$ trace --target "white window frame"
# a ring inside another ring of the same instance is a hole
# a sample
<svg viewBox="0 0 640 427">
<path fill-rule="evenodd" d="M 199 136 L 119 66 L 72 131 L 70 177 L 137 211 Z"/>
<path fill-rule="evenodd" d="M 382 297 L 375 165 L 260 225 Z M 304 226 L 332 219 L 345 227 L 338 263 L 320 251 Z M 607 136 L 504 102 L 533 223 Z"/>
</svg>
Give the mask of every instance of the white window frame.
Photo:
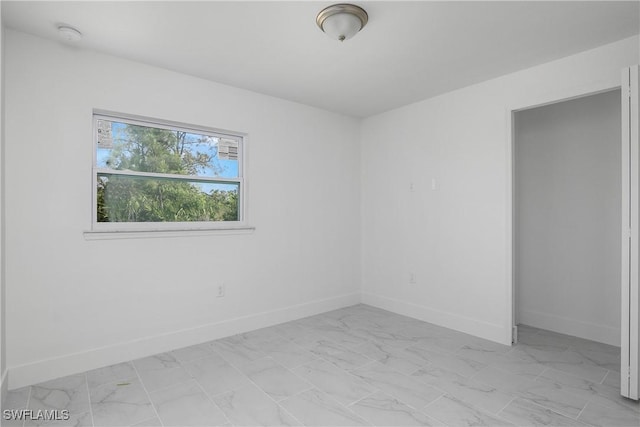
<svg viewBox="0 0 640 427">
<path fill-rule="evenodd" d="M 246 220 L 246 156 L 247 134 L 164 120 L 101 110 L 94 110 L 92 120 L 92 138 L 93 142 L 92 163 L 92 223 L 91 232 L 102 233 L 110 233 L 153 232 L 225 230 L 250 230 Z M 238 141 L 238 178 L 206 177 L 201 176 L 125 171 L 97 167 L 97 120 L 106 120 L 161 129 L 182 131 Z M 192 182 L 227 183 L 238 184 L 239 195 L 238 200 L 238 221 L 204 221 L 182 222 L 98 222 L 97 209 L 97 182 L 99 173 L 115 175 L 136 176 L 163 178 L 174 178 Z"/>
</svg>

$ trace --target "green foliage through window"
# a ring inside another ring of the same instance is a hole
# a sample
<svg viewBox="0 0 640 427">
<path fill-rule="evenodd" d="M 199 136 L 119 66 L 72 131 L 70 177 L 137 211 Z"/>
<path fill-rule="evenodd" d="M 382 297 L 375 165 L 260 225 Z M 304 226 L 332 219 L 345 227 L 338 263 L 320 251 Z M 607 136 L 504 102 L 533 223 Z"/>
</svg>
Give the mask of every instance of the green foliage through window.
<svg viewBox="0 0 640 427">
<path fill-rule="evenodd" d="M 240 221 L 239 207 L 241 186 L 240 169 L 237 147 L 241 141 L 239 137 L 227 137 L 175 129 L 156 128 L 102 117 L 96 117 L 97 141 L 96 147 L 97 223 L 112 222 L 179 222 Z"/>
</svg>

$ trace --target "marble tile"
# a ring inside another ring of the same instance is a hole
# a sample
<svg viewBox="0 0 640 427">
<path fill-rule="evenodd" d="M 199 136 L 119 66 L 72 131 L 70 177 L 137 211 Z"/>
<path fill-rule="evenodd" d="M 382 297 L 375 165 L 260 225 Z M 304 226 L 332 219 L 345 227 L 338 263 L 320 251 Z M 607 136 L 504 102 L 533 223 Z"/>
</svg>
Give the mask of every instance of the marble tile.
<svg viewBox="0 0 640 427">
<path fill-rule="evenodd" d="M 120 381 L 124 381 L 136 379 L 138 376 L 131 362 L 126 362 L 92 370 L 87 372 L 87 377 L 88 385 L 90 389 L 109 383 Z"/>
<path fill-rule="evenodd" d="M 304 348 L 295 343 L 284 338 L 277 338 L 262 347 L 263 351 L 270 357 L 282 365 L 287 368 L 294 368 L 311 362 L 318 359 L 318 357 Z"/>
<path fill-rule="evenodd" d="M 619 408 L 631 409 L 636 412 L 640 413 L 640 401 L 626 398 L 620 395 L 620 387 L 611 387 L 604 384 L 600 384 L 595 386 L 596 395 L 592 396 L 589 400 L 591 402 L 602 406 L 606 406 L 614 409 Z"/>
<path fill-rule="evenodd" d="M 400 348 L 394 346 L 390 346 L 376 342 L 368 342 L 353 349 L 366 356 L 399 372 L 406 374 L 410 374 L 420 368 L 430 363 L 428 358 L 423 351 L 412 351 L 408 349 Z"/>
<path fill-rule="evenodd" d="M 518 324 L 518 330 L 520 331 L 524 331 L 534 333 L 541 331 L 542 330 L 536 327 L 524 324 Z"/>
<path fill-rule="evenodd" d="M 292 417 L 290 413 L 285 410 L 254 385 L 250 384 L 245 387 L 215 396 L 212 398 L 218 406 L 224 413 L 231 423 L 237 426 L 295 426 L 300 425 L 299 421 Z"/>
<path fill-rule="evenodd" d="M 550 368 L 548 368 L 536 378 L 536 382 L 540 382 L 550 384 L 557 388 L 586 398 L 590 398 L 597 394 L 596 388 L 597 384 L 593 382 L 562 371 L 560 371 Z"/>
<path fill-rule="evenodd" d="M 429 365 L 451 371 L 465 377 L 471 377 L 486 366 L 485 364 L 472 359 L 466 358 L 458 355 L 445 352 L 441 350 L 430 350 L 417 346 L 405 349 L 408 352 L 412 352 L 429 361 Z"/>
<path fill-rule="evenodd" d="M 538 333 L 540 330 L 537 328 L 526 325 L 522 324 L 518 325 L 518 342 L 522 342 L 523 338 L 532 336 Z"/>
<path fill-rule="evenodd" d="M 313 387 L 310 384 L 293 373 L 277 363 L 272 359 L 267 357 L 245 365 L 242 369 L 245 374 L 252 381 L 275 400 L 278 401 L 296 394 Z"/>
<path fill-rule="evenodd" d="M 191 381 L 150 393 L 151 400 L 159 416 L 162 423 L 165 427 L 174 426 L 219 426 L 227 423 L 228 421 L 222 412 L 206 395 L 197 383 L 193 379 Z"/>
<path fill-rule="evenodd" d="M 461 382 L 468 378 L 458 374 L 455 370 L 445 369 L 437 365 L 431 364 L 412 373 L 410 377 L 437 388 L 443 388 L 448 383 L 456 381 Z"/>
<path fill-rule="evenodd" d="M 624 398 L 620 394 L 619 384 L 615 386 L 606 383 L 598 384 L 557 370 L 549 369 L 539 376 L 535 381 L 551 384 L 557 389 L 574 394 L 598 405 L 610 407 L 615 409 L 619 407 L 631 409 L 640 412 L 640 402 Z M 614 377 L 619 378 L 616 372 Z"/>
<path fill-rule="evenodd" d="M 547 337 L 551 339 L 555 339 L 572 344 L 577 341 L 583 340 L 583 339 L 575 336 L 562 333 L 553 331 L 548 329 L 539 329 L 538 332 L 539 335 Z"/>
<path fill-rule="evenodd" d="M 475 338 L 468 339 L 469 344 L 463 345 L 460 349 L 456 351 L 456 355 L 466 359 L 476 360 L 481 363 L 488 364 L 493 363 L 498 356 L 511 351 L 511 347 L 491 342 L 486 340 L 482 340 Z"/>
<path fill-rule="evenodd" d="M 186 363 L 203 358 L 212 356 L 211 343 L 203 343 L 178 349 L 174 350 L 170 352 L 173 357 L 182 363 Z"/>
<path fill-rule="evenodd" d="M 323 360 L 318 360 L 309 364 L 294 369 L 294 372 L 343 405 L 347 405 L 373 393 L 376 389 L 363 381 L 330 363 Z"/>
<path fill-rule="evenodd" d="M 602 383 L 603 385 L 607 385 L 611 387 L 617 387 L 619 390 L 621 383 L 621 377 L 620 373 L 610 371 L 605 378 Z"/>
<path fill-rule="evenodd" d="M 17 389 L 8 391 L 6 395 L 4 404 L 2 409 L 22 409 L 26 408 L 31 388 L 28 386 Z"/>
<path fill-rule="evenodd" d="M 492 366 L 483 369 L 473 376 L 473 380 L 479 381 L 499 388 L 509 392 L 513 392 L 530 385 L 535 385 L 534 379 L 538 376 L 525 373 L 512 373 L 500 370 Z"/>
<path fill-rule="evenodd" d="M 283 323 L 271 327 L 276 333 L 285 338 L 290 340 L 293 338 L 303 336 L 310 331 L 309 329 L 295 321 Z"/>
<path fill-rule="evenodd" d="M 319 357 L 329 356 L 345 352 L 351 351 L 350 349 L 342 345 L 326 339 L 322 337 L 322 339 L 305 344 L 304 347 L 309 351 Z"/>
<path fill-rule="evenodd" d="M 315 315 L 304 317 L 306 318 L 298 319 L 296 322 L 308 328 L 311 328 L 322 325 L 327 324 L 330 318 L 326 313 L 321 313 Z"/>
<path fill-rule="evenodd" d="M 542 350 L 560 352 L 568 350 L 572 341 L 564 337 L 552 333 L 550 334 L 539 333 L 542 331 L 538 330 L 535 334 L 519 334 L 518 341 L 518 345 L 522 345 L 522 344 Z"/>
<path fill-rule="evenodd" d="M 443 424 L 410 407 L 391 396 L 381 392 L 378 392 L 352 404 L 348 408 L 353 411 L 364 419 L 376 426 L 442 426 Z"/>
<path fill-rule="evenodd" d="M 151 356 L 134 360 L 133 363 L 138 372 L 143 371 L 164 370 L 176 368 L 181 366 L 177 360 L 172 354 L 168 353 L 162 353 Z"/>
<path fill-rule="evenodd" d="M 324 317 L 330 322 L 335 325 L 347 329 L 353 329 L 357 327 L 362 327 L 366 325 L 373 325 L 376 319 L 381 317 L 376 313 L 364 310 L 352 308 L 346 308 L 344 309 L 335 310 L 331 312 L 324 313 Z"/>
<path fill-rule="evenodd" d="M 423 330 L 432 326 L 432 325 L 422 322 L 418 320 L 403 316 L 390 314 L 388 312 L 373 316 L 372 315 L 371 320 L 375 328 L 382 329 L 391 332 L 401 332 L 403 336 L 412 339 L 416 337 L 411 333 L 406 332 L 415 332 L 415 328 L 417 327 Z"/>
<path fill-rule="evenodd" d="M 571 349 L 576 350 L 582 350 L 591 351 L 599 353 L 608 353 L 608 354 L 620 356 L 620 347 L 594 341 L 584 339 L 576 337 L 569 337 Z"/>
<path fill-rule="evenodd" d="M 448 332 L 448 329 L 432 324 L 419 321 L 416 319 L 410 319 L 404 323 L 402 330 L 404 335 L 418 342 L 423 339 L 430 339 L 436 337 L 446 336 Z"/>
<path fill-rule="evenodd" d="M 640 413 L 626 408 L 613 408 L 602 406 L 592 402 L 589 402 L 578 418 L 578 420 L 593 426 L 610 427 L 618 426 L 623 427 L 634 427 L 640 425 Z"/>
<path fill-rule="evenodd" d="M 490 412 L 495 413 L 506 405 L 511 400 L 513 396 L 494 387 L 472 380 L 466 379 L 462 381 L 454 381 L 450 384 L 444 387 L 445 391 L 454 396 L 469 403 L 474 406 Z"/>
<path fill-rule="evenodd" d="M 533 376 L 537 376 L 547 369 L 547 367 L 541 364 L 516 357 L 509 353 L 496 356 L 495 360 L 488 365 L 503 371 L 515 374 L 528 374 Z"/>
<path fill-rule="evenodd" d="M 1 427 L 23 427 L 25 423 L 24 419 L 11 418 L 14 417 L 10 415 L 6 415 L 11 419 L 5 419 L 3 414 L 3 418 L 0 422 Z M 25 408 L 20 408 L 23 409 Z"/>
<path fill-rule="evenodd" d="M 410 340 L 413 342 L 408 345 L 415 343 L 414 339 L 415 338 L 405 333 L 406 328 L 411 324 L 404 317 L 398 316 L 394 317 L 388 316 L 371 316 L 370 318 L 360 324 L 354 324 L 354 328 L 355 332 L 370 340 L 388 345 L 390 343 L 386 343 L 383 341 L 390 338 L 387 336 L 382 336 L 374 334 L 362 335 L 362 331 L 370 330 L 386 332 L 386 333 L 395 335 L 403 340 Z M 405 343 L 398 347 L 406 347 Z"/>
<path fill-rule="evenodd" d="M 331 325 L 326 324 L 320 326 L 312 327 L 311 329 L 330 340 L 347 347 L 351 347 L 359 345 L 367 341 L 367 339 L 358 334 L 353 333 L 352 331 Z"/>
<path fill-rule="evenodd" d="M 354 369 L 371 363 L 374 360 L 359 353 L 345 348 L 345 347 L 330 341 L 323 340 L 315 343 L 307 348 L 310 352 L 318 357 L 330 362 L 343 369 Z"/>
<path fill-rule="evenodd" d="M 442 391 L 418 381 L 411 377 L 399 373 L 377 362 L 362 368 L 350 372 L 372 386 L 399 399 L 415 408 L 420 408 L 435 400 L 443 394 Z"/>
<path fill-rule="evenodd" d="M 185 368 L 189 373 L 204 389 L 211 396 L 229 391 L 238 389 L 250 384 L 249 379 L 221 357 L 217 355 L 213 356 L 184 364 Z"/>
<path fill-rule="evenodd" d="M 594 382 L 601 382 L 609 371 L 607 369 L 594 365 L 577 352 L 571 350 L 561 351 L 550 351 L 524 345 L 519 345 L 510 352 L 510 354 L 528 361 L 534 362 L 584 378 Z"/>
<path fill-rule="evenodd" d="M 290 322 L 273 327 L 275 331 L 288 340 L 300 346 L 305 347 L 327 338 L 325 338 L 320 334 L 294 321 L 295 322 Z"/>
<path fill-rule="evenodd" d="M 89 412 L 89 397 L 87 383 L 85 374 L 77 374 L 49 381 L 32 386 L 31 393 L 29 400 L 28 409 L 39 410 L 68 410 L 70 413 L 77 414 Z"/>
<path fill-rule="evenodd" d="M 533 336 L 537 334 L 537 331 L 521 330 L 520 328 L 518 331 L 518 340 L 516 344 L 520 344 L 529 342 L 529 339 L 533 337 Z"/>
<path fill-rule="evenodd" d="M 270 344 L 273 340 L 281 338 L 281 336 L 275 329 L 271 327 L 267 327 L 237 335 L 237 339 L 238 338 L 245 341 L 246 345 L 258 349 L 263 349 Z"/>
<path fill-rule="evenodd" d="M 551 363 L 560 362 L 566 362 L 567 358 L 563 355 L 567 350 L 560 351 L 521 344 L 517 344 L 509 354 L 509 355 L 517 357 L 523 360 L 540 364 L 547 366 Z"/>
<path fill-rule="evenodd" d="M 257 345 L 245 336 L 236 335 L 234 336 L 214 341 L 210 343 L 211 347 L 228 362 L 236 367 L 240 367 L 246 364 L 267 356 L 264 352 L 259 349 Z"/>
<path fill-rule="evenodd" d="M 291 338 L 290 341 L 306 349 L 307 349 L 311 346 L 313 346 L 320 341 L 327 340 L 327 338 L 317 332 L 312 330 L 308 330 L 307 334 L 297 337 Z"/>
<path fill-rule="evenodd" d="M 132 426 L 133 427 L 162 427 L 162 424 L 158 417 L 154 417 L 140 422 Z"/>
<path fill-rule="evenodd" d="M 621 368 L 621 360 L 619 351 L 617 352 L 611 350 L 605 351 L 601 351 L 597 349 L 585 349 L 572 347 L 570 351 L 580 355 L 585 362 L 605 369 L 619 373 Z"/>
<path fill-rule="evenodd" d="M 507 353 L 512 350 L 513 346 L 503 344 L 471 335 L 467 334 L 463 334 L 465 338 L 466 346 L 471 349 L 481 349 L 489 352 L 496 353 Z"/>
<path fill-rule="evenodd" d="M 162 353 L 152 356 L 135 360 L 133 363 L 145 387 L 149 392 L 188 381 L 191 377 L 188 373 L 181 365 L 171 353 Z"/>
<path fill-rule="evenodd" d="M 608 369 L 593 364 L 581 354 L 572 350 L 565 351 L 567 352 L 562 353 L 564 360 L 551 362 L 544 364 L 547 366 L 581 377 L 594 382 L 599 383 L 604 380 L 605 377 L 608 373 Z"/>
<path fill-rule="evenodd" d="M 362 328 L 354 329 L 354 333 L 362 337 L 363 339 L 390 347 L 405 348 L 416 344 L 416 340 L 410 337 L 406 336 L 401 332 L 393 332 L 373 327 L 374 328 Z"/>
<path fill-rule="evenodd" d="M 70 413 L 68 420 L 40 420 L 36 419 L 32 420 L 25 420 L 24 427 L 42 426 L 48 426 L 55 427 L 53 426 L 66 427 L 93 427 L 93 421 L 92 416 L 90 412 L 84 412 L 82 413 Z"/>
<path fill-rule="evenodd" d="M 525 399 L 516 398 L 506 407 L 498 413 L 498 416 L 519 426 L 585 426 L 580 422 L 559 414 Z"/>
<path fill-rule="evenodd" d="M 289 339 L 279 335 L 277 335 L 271 339 L 267 342 L 262 343 L 259 348 L 262 352 L 266 353 L 270 351 L 278 350 L 281 346 L 290 345 L 297 346 L 295 347 L 302 348 L 294 343 Z"/>
<path fill-rule="evenodd" d="M 552 385 L 540 382 L 533 381 L 529 374 L 520 374 L 520 375 L 504 372 L 492 367 L 484 370 L 474 377 L 474 380 L 486 383 L 495 387 L 505 392 L 531 401 L 561 414 L 576 419 L 587 403 L 587 399 L 558 389 Z"/>
<path fill-rule="evenodd" d="M 425 383 L 438 388 L 457 398 L 483 410 L 495 413 L 501 409 L 512 400 L 514 396 L 493 386 L 458 375 L 453 372 L 433 367 L 425 367 L 413 374 L 412 377 Z"/>
<path fill-rule="evenodd" d="M 431 335 L 418 338 L 415 339 L 416 343 L 413 345 L 429 350 L 443 350 L 447 352 L 454 353 L 460 349 L 465 345 L 464 341 L 455 333 L 451 334 L 439 332 L 436 332 Z"/>
<path fill-rule="evenodd" d="M 445 395 L 426 406 L 423 411 L 428 415 L 451 427 L 460 427 L 483 426 L 491 427 L 496 426 L 511 426 L 512 424 L 496 416 L 484 411 L 478 409 L 450 395 Z"/>
<path fill-rule="evenodd" d="M 365 420 L 317 389 L 312 389 L 282 401 L 281 405 L 306 426 L 355 426 L 372 425 Z"/>
<path fill-rule="evenodd" d="M 91 407 L 95 426 L 129 426 L 151 418 L 156 415 L 145 391 L 139 380 L 136 379 L 126 383 L 109 383 L 95 388 L 90 391 Z"/>
<path fill-rule="evenodd" d="M 73 406 L 71 425 L 91 425 L 89 406 L 93 409 L 96 426 L 132 425 L 153 426 L 162 424 L 147 394 L 146 385 L 169 425 L 209 424 L 264 425 L 339 424 L 388 424 L 505 425 L 509 419 L 519 425 L 576 424 L 586 423 L 614 425 L 635 422 L 640 404 L 619 396 L 619 374 L 611 371 L 618 369 L 620 348 L 525 326 L 519 327 L 521 341 L 512 348 L 365 305 L 361 304 L 155 356 L 87 372 L 84 381 L 73 384 L 73 376 L 34 386 L 37 395 L 30 405 Z M 8 396 L 11 406 L 26 406 L 29 387 Z M 220 409 L 216 415 L 205 415 L 210 408 Z M 298 412 L 299 420 L 285 406 Z M 7 427 L 23 423 L 3 422 Z M 256 383 L 272 394 L 267 394 Z"/>
<path fill-rule="evenodd" d="M 621 353 L 621 349 L 619 346 L 615 346 L 595 341 L 586 340 L 586 339 L 575 337 L 571 344 L 570 350 L 588 353 L 593 353 L 598 355 L 594 356 L 597 358 L 599 354 L 607 354 L 619 358 Z"/>
<path fill-rule="evenodd" d="M 368 306 L 361 306 L 364 308 L 358 308 L 353 306 L 325 313 L 325 317 L 335 320 L 342 326 L 352 329 L 358 327 L 363 327 L 366 325 L 377 325 L 376 320 L 389 318 L 396 315 L 389 312 L 375 311 L 367 309 Z"/>
</svg>

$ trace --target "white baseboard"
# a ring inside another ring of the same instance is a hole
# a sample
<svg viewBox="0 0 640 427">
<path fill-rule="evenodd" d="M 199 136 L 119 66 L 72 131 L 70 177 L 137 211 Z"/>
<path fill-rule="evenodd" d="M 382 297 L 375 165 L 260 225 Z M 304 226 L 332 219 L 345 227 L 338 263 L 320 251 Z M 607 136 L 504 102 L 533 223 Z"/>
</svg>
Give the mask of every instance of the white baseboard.
<svg viewBox="0 0 640 427">
<path fill-rule="evenodd" d="M 453 313 L 441 311 L 436 309 L 390 298 L 363 292 L 361 303 L 370 305 L 427 322 L 462 332 L 506 345 L 511 345 L 510 330 L 505 330 L 504 326 L 483 322 Z"/>
<path fill-rule="evenodd" d="M 64 376 L 118 363 L 205 342 L 310 316 L 360 303 L 360 292 L 344 295 L 236 318 L 169 333 L 118 344 L 23 365 L 10 367 L 8 388 L 14 389 Z"/>
<path fill-rule="evenodd" d="M 621 332 L 619 328 L 595 324 L 542 312 L 520 308 L 517 310 L 519 323 L 564 334 L 570 335 L 611 345 L 620 346 Z"/>
</svg>

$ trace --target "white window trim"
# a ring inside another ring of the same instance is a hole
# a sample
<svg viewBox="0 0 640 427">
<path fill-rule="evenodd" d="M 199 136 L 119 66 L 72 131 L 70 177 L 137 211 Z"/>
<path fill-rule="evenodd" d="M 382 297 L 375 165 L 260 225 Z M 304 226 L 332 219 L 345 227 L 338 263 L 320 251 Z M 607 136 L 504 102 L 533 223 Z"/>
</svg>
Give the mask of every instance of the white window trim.
<svg viewBox="0 0 640 427">
<path fill-rule="evenodd" d="M 97 240 L 127 238 L 166 237 L 218 234 L 244 234 L 253 232 L 255 228 L 250 226 L 247 221 L 247 211 L 246 207 L 247 191 L 246 160 L 248 135 L 244 133 L 200 126 L 102 110 L 94 110 L 92 117 L 93 122 L 92 131 L 92 208 L 91 230 L 83 232 L 85 240 Z M 239 150 L 238 178 L 206 177 L 188 175 L 145 173 L 147 172 L 122 171 L 97 167 L 97 153 L 96 122 L 100 119 L 125 122 L 131 124 L 158 128 L 162 129 L 201 133 L 205 135 L 235 139 L 239 141 Z M 164 222 L 97 222 L 97 178 L 99 173 L 118 175 L 139 176 L 181 179 L 191 181 L 221 183 L 238 183 L 240 196 L 238 203 L 239 221 Z"/>
<path fill-rule="evenodd" d="M 239 227 L 235 227 L 208 229 L 168 230 L 149 230 L 143 231 L 139 230 L 131 231 L 86 231 L 83 233 L 84 239 L 89 241 L 94 240 L 108 240 L 131 239 L 161 238 L 190 237 L 216 235 L 226 235 L 251 234 L 255 231 L 255 227 L 243 226 Z"/>
</svg>

